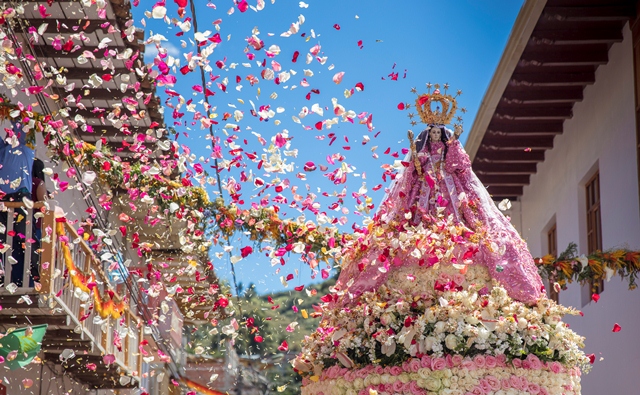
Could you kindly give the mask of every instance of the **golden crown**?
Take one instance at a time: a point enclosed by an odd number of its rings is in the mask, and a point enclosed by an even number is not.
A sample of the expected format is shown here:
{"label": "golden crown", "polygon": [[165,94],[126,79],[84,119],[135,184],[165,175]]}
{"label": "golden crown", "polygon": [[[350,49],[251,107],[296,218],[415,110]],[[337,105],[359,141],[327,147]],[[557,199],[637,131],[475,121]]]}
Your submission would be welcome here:
{"label": "golden crown", "polygon": [[[446,125],[451,123],[455,116],[458,108],[456,98],[463,93],[459,89],[455,96],[447,94],[448,84],[443,84],[444,93],[440,91],[440,84],[435,84],[427,83],[428,94],[418,94],[415,87],[410,90],[417,95],[415,106],[422,123],[429,125]],[[455,127],[461,128],[462,117],[457,117]],[[413,126],[417,124],[413,119],[415,115],[414,113],[409,113],[409,117]],[[467,110],[462,108],[461,110],[464,114]],[[412,107],[407,103],[406,108]],[[435,102],[436,108],[432,108]],[[431,88],[435,89],[431,93]]]}

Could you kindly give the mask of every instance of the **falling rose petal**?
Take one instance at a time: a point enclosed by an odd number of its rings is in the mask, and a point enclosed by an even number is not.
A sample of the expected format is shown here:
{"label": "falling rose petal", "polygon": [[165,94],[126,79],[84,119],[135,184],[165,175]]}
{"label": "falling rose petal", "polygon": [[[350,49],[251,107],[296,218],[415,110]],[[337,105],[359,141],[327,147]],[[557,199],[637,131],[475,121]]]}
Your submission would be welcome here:
{"label": "falling rose petal", "polygon": [[108,366],[111,364],[113,364],[115,361],[116,360],[115,355],[111,354],[108,354],[103,356],[103,363]]}
{"label": "falling rose petal", "polygon": [[82,182],[86,185],[91,185],[94,181],[96,177],[96,173],[92,171],[87,171],[83,173]]}
{"label": "falling rose petal", "polygon": [[341,28],[339,24],[335,24],[333,25],[334,29],[338,30],[342,29]]}
{"label": "falling rose petal", "polygon": [[95,371],[97,369],[97,365],[94,363],[87,363],[86,366],[87,369],[93,371]]}
{"label": "falling rose petal", "polygon": [[28,378],[26,378],[22,380],[22,385],[27,389],[33,386],[33,380]]}
{"label": "falling rose petal", "polygon": [[358,82],[355,86],[355,89],[358,91],[364,91],[364,86],[362,82]]}
{"label": "falling rose petal", "polygon": [[595,293],[593,293],[591,298],[593,302],[594,301],[596,304],[599,301],[600,297],[600,295]]}
{"label": "falling rose petal", "polygon": [[253,248],[251,246],[247,246],[240,249],[242,258],[245,258],[253,252]]}
{"label": "falling rose petal", "polygon": [[333,82],[337,84],[340,84],[342,81],[343,77],[345,73],[346,72],[337,72],[333,77]]}
{"label": "falling rose petal", "polygon": [[617,323],[615,323],[613,327],[612,332],[616,333],[621,331],[621,326]]}
{"label": "falling rose petal", "polygon": [[237,5],[240,12],[244,13],[248,8],[248,4],[246,0],[241,0]]}
{"label": "falling rose petal", "polygon": [[288,344],[285,339],[278,348],[279,351],[283,351],[284,352],[288,351]]}
{"label": "falling rose petal", "polygon": [[400,110],[404,110],[405,108],[405,104],[402,102],[398,104],[397,108]]}
{"label": "falling rose petal", "polygon": [[308,172],[309,171],[313,171],[317,169],[316,164],[315,166],[314,162],[308,161],[310,162],[306,162],[304,166],[304,170]]}
{"label": "falling rose petal", "polygon": [[167,10],[166,7],[159,5],[157,5],[153,8],[152,13],[152,17],[155,19],[163,19],[166,15]]}
{"label": "falling rose petal", "polygon": [[254,338],[254,340],[258,343],[262,343],[263,341],[263,337],[258,335],[257,334]]}
{"label": "falling rose petal", "polygon": [[587,356],[590,362],[590,364],[594,364],[595,360],[595,354],[588,354],[585,356]]}

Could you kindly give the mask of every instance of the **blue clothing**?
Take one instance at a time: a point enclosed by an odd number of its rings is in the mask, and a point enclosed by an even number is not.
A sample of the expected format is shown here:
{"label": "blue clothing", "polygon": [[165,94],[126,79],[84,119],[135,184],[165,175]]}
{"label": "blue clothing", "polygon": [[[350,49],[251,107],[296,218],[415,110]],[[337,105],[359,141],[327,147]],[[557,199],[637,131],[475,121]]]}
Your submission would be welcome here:
{"label": "blue clothing", "polygon": [[[18,124],[12,122],[13,126],[13,130],[17,137],[19,142],[18,146],[14,148],[8,143],[4,139],[0,139],[0,191],[9,194],[15,193],[23,189],[30,193],[32,186],[32,177],[31,172],[34,160],[35,152],[26,145],[26,134]],[[12,183],[19,178],[21,178],[20,182],[12,188]]]}

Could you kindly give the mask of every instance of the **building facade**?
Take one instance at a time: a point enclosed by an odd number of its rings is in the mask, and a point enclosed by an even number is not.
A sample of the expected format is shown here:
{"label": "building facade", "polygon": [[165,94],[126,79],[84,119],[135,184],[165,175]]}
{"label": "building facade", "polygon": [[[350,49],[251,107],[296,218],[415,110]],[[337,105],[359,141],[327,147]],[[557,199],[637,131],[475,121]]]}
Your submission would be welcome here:
{"label": "building facade", "polygon": [[[509,214],[534,256],[558,255],[571,243],[576,243],[579,255],[622,248],[640,250],[640,218],[637,98],[638,57],[634,60],[634,44],[639,36],[633,32],[637,19],[636,2],[571,2],[551,0],[525,2],[502,59],[476,119],[466,147],[472,158],[476,171],[497,200],[508,198],[514,201]],[[566,317],[565,321],[577,332],[586,337],[585,352],[596,355],[592,372],[582,377],[583,395],[637,393],[636,376],[640,368],[640,345],[636,340],[636,329],[640,323],[640,290],[629,290],[629,282],[614,275],[601,284],[570,284],[558,294],[559,303],[582,311],[584,316]],[[599,297],[594,298],[590,285],[594,285]],[[616,323],[622,328],[619,332],[612,331]],[[505,152],[513,156],[506,160]]]}

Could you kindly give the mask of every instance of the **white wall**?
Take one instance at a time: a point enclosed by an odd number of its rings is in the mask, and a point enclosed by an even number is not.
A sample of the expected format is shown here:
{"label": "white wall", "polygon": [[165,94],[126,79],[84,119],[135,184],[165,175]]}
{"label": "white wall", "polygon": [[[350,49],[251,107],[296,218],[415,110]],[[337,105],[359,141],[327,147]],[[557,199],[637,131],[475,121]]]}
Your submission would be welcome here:
{"label": "white wall", "polygon": [[[547,151],[545,161],[538,165],[538,172],[531,177],[531,184],[525,188],[522,200],[522,233],[534,256],[541,256],[547,253],[546,230],[551,219],[555,216],[557,228],[558,250],[563,251],[570,242],[577,242],[580,253],[587,253],[585,199],[584,182],[597,166],[600,174],[600,187],[603,246],[604,250],[619,247],[640,249],[640,206],[638,194],[638,184],[634,100],[633,66],[631,33],[628,26],[624,28],[624,41],[613,45],[609,53],[609,64],[598,67],[595,84],[585,88],[583,101],[575,105],[573,118],[565,122],[563,134],[554,138],[554,149]],[[640,344],[635,335],[640,325],[640,290],[630,291],[626,285],[616,278],[607,283],[598,303],[590,303],[582,307],[581,286],[574,284],[560,294],[560,303],[583,310],[584,317],[573,317],[566,320],[574,330],[587,337],[585,351],[605,360],[596,361],[592,372],[583,378],[583,395],[620,394],[640,394],[636,383],[640,368]],[[622,332],[611,333],[615,322],[622,326]]]}

